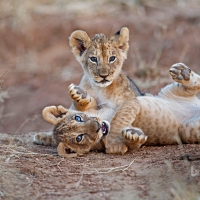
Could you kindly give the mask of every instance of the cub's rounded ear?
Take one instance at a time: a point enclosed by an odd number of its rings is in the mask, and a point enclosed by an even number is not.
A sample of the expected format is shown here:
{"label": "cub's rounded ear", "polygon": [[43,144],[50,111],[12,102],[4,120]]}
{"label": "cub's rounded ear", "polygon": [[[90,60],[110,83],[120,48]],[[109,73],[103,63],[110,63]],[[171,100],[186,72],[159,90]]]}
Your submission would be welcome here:
{"label": "cub's rounded ear", "polygon": [[68,111],[67,109],[60,105],[58,106],[49,106],[44,108],[42,112],[43,118],[48,122],[55,125],[56,124],[58,123],[64,118]]}
{"label": "cub's rounded ear", "polygon": [[76,153],[72,153],[70,148],[66,146],[67,145],[62,142],[60,142],[57,148],[58,154],[59,156],[67,158],[77,157],[77,154]]}
{"label": "cub's rounded ear", "polygon": [[89,46],[90,42],[90,38],[89,37],[85,31],[77,30],[78,31],[74,31],[69,38],[69,42],[71,49],[72,47],[72,52],[75,56],[77,58],[82,56],[85,51]]}
{"label": "cub's rounded ear", "polygon": [[129,29],[126,27],[124,27],[120,29],[115,35],[115,36],[118,41],[119,49],[122,49],[126,54],[129,48],[129,43],[128,45],[129,39]]}

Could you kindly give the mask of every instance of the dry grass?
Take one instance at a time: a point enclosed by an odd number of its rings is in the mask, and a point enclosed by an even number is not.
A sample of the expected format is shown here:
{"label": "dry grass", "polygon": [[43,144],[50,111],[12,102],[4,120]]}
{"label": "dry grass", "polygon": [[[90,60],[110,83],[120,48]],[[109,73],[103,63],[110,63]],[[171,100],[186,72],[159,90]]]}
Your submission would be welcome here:
{"label": "dry grass", "polygon": [[200,200],[200,194],[199,190],[198,185],[193,184],[189,185],[185,183],[182,179],[182,177],[175,172],[173,168],[172,163],[168,162],[166,162],[168,169],[169,172],[173,174],[174,177],[173,178],[172,184],[170,190],[170,191],[174,198],[174,200]]}
{"label": "dry grass", "polygon": [[[105,12],[114,12],[116,11],[115,7],[114,9],[109,11],[104,9],[105,10],[99,11],[102,9],[97,9],[97,7],[101,7],[106,4],[104,3],[107,1],[93,1],[87,0],[83,2],[82,1],[78,1],[52,0],[37,0],[33,1],[29,0],[27,1],[21,0],[17,1],[13,0],[7,1],[8,0],[4,0],[0,1],[0,17],[4,19],[3,21],[2,19],[0,26],[4,26],[6,22],[12,29],[15,29],[23,32],[30,28],[31,23],[33,20],[32,16],[35,15],[42,15],[47,16],[60,14],[64,14],[66,13],[71,16],[74,17],[74,15],[78,16],[82,16],[98,14],[105,14]],[[121,2],[120,1],[116,1],[115,3],[111,1],[110,2],[111,3],[117,4]],[[88,10],[88,7],[92,8]],[[85,11],[87,8],[87,13]],[[106,3],[107,4],[109,4],[109,2]]]}
{"label": "dry grass", "polygon": [[172,185],[173,187],[171,188],[171,192],[174,197],[174,200],[200,200],[200,195],[198,191],[197,193],[198,189],[198,186],[194,185],[188,187],[188,185],[177,178],[177,179],[174,180]]}
{"label": "dry grass", "polygon": [[1,121],[3,113],[5,107],[2,103],[6,100],[4,99],[8,99],[10,95],[9,94],[8,90],[5,90],[4,86],[4,82],[8,75],[9,71],[7,70],[3,70],[1,71],[0,69],[0,123],[1,125]]}
{"label": "dry grass", "polygon": [[[5,25],[6,22],[10,27],[19,31],[24,31],[29,28],[33,19],[33,15],[47,15],[47,16],[60,14],[64,14],[66,13],[72,16],[87,16],[102,15],[106,15],[122,11],[120,10],[129,9],[139,14],[144,15],[145,13],[144,6],[156,8],[160,8],[163,6],[169,5],[178,6],[183,8],[187,1],[188,0],[181,0],[161,1],[157,0],[153,1],[143,0],[111,0],[107,1],[105,0],[101,1],[95,0],[96,1],[87,0],[83,2],[79,0],[71,1],[72,0],[65,1],[67,0],[33,0],[35,1],[27,0],[28,1],[20,0],[17,1],[13,0],[8,1],[6,0],[0,0],[0,15],[1,19],[0,27]],[[193,0],[189,3],[194,4],[200,2],[197,0]],[[87,10],[87,12],[84,11]]]}
{"label": "dry grass", "polygon": [[[36,181],[35,176],[38,181],[46,180],[45,183],[44,188],[50,188],[49,193],[51,190],[51,195],[63,195],[62,188],[59,189],[60,192],[54,192],[50,189],[52,184],[57,178],[58,176],[77,177],[73,184],[73,188],[77,190],[82,187],[83,176],[107,174],[126,171],[133,164],[134,160],[129,163],[130,164],[120,166],[99,168],[91,163],[87,162],[87,158],[80,163],[75,160],[68,161],[66,159],[59,157],[54,154],[44,153],[39,153],[31,151],[27,144],[24,146],[18,145],[24,143],[24,141],[17,137],[8,137],[8,135],[2,134],[0,136],[0,141],[4,141],[4,143],[9,143],[0,146],[0,163],[1,161],[0,170],[0,197],[8,199],[24,199],[31,196],[30,195],[33,191],[32,187]],[[72,167],[78,170],[68,169],[66,171],[66,166],[69,165],[70,161]],[[30,199],[37,199],[41,197],[39,193]],[[22,187],[27,192],[22,194]]]}

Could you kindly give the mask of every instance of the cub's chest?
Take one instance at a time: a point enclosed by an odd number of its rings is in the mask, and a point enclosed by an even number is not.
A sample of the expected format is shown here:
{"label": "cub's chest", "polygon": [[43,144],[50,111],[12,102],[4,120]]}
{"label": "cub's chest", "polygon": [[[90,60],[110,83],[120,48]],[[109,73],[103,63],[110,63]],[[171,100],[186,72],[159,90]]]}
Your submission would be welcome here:
{"label": "cub's chest", "polygon": [[105,107],[115,109],[117,108],[117,104],[115,100],[115,97],[111,94],[113,93],[108,94],[108,92],[100,88],[100,89],[98,88],[94,88],[96,89],[93,89],[91,94],[90,95],[94,97],[97,102],[97,104],[101,109],[101,107]]}

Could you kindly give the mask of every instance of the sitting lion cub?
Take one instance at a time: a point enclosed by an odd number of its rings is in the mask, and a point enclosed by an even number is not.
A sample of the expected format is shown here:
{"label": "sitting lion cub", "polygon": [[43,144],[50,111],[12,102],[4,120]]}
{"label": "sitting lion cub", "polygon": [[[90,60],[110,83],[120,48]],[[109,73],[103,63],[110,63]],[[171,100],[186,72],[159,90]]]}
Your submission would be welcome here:
{"label": "sitting lion cub", "polygon": [[85,113],[89,112],[90,116],[97,116],[102,119],[106,120],[110,122],[110,133],[106,138],[105,145],[106,149],[106,153],[119,153],[123,154],[128,150],[128,146],[123,141],[123,137],[121,134],[122,129],[131,130],[139,135],[141,137],[141,144],[146,136],[140,129],[132,126],[132,122],[140,111],[140,107],[136,96],[141,95],[140,92],[134,84],[123,74],[122,69],[123,63],[127,56],[129,45],[129,32],[128,28],[124,27],[114,35],[110,37],[108,37],[103,34],[96,34],[90,39],[85,31],[74,31],[69,38],[69,42],[73,53],[77,60],[81,64],[84,73],[79,85],[78,86],[71,84],[69,88],[69,93],[73,101],[73,103],[70,109],[85,112]]}
{"label": "sitting lion cub", "polygon": [[[133,117],[132,125],[140,131],[126,128],[121,130],[122,142],[127,146],[129,150],[139,147],[143,144],[148,145],[160,145],[187,143],[200,143],[200,101],[196,96],[200,91],[200,76],[191,71],[188,67],[181,63],[179,63],[172,66],[169,71],[171,76],[176,82],[165,87],[161,91],[157,96],[140,96],[136,97],[140,106],[140,110],[135,119]],[[45,108],[43,111],[43,116],[46,121],[55,125],[53,135],[48,135],[40,133],[34,136],[34,141],[39,144],[58,144],[58,154],[65,157],[72,157],[86,153],[92,150],[100,150],[104,149],[110,128],[109,122],[94,117],[90,117],[85,113],[69,110],[61,106],[51,106]],[[148,136],[144,136],[140,132],[141,130]]]}

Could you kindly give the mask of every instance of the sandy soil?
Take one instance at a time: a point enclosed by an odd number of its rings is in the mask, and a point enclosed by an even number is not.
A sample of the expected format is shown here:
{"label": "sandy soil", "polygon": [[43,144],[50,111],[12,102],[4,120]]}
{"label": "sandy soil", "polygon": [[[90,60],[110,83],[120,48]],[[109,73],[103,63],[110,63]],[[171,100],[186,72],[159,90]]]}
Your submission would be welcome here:
{"label": "sandy soil", "polygon": [[200,147],[198,144],[178,146],[150,147],[144,147],[134,152],[123,155],[111,155],[92,152],[82,157],[70,159],[64,159],[58,156],[55,148],[35,145],[32,142],[31,138],[32,134],[21,134],[11,137],[7,134],[2,134],[0,147],[1,159],[0,182],[1,180],[0,190],[2,199],[197,199],[198,194],[200,187],[199,176],[200,166],[199,155]]}
{"label": "sandy soil", "polygon": [[56,105],[61,104],[69,108],[71,101],[67,93],[67,88],[70,83],[78,84],[82,73],[81,68],[69,50],[68,39],[72,31],[79,29],[87,31],[90,36],[101,32],[109,35],[113,34],[123,26],[127,26],[130,30],[130,48],[128,58],[124,64],[124,72],[138,84],[142,91],[146,91],[156,94],[165,85],[171,82],[168,70],[171,65],[177,62],[183,62],[192,68],[195,72],[200,73],[200,41],[199,37],[200,31],[200,5],[198,1],[193,0],[188,3],[184,1],[156,1],[152,3],[148,1],[84,1],[47,1],[21,1],[17,3],[13,0],[9,3],[5,0],[0,2],[0,131],[0,199],[120,199],[200,199],[200,148],[198,144],[178,146],[168,146],[144,147],[134,152],[122,156],[118,155],[110,155],[92,152],[82,157],[67,160],[57,156],[56,148],[52,147],[39,146],[32,143],[33,132],[48,131],[53,128],[41,118],[41,110],[48,105]]}

